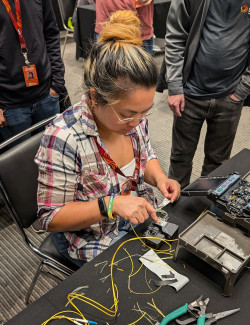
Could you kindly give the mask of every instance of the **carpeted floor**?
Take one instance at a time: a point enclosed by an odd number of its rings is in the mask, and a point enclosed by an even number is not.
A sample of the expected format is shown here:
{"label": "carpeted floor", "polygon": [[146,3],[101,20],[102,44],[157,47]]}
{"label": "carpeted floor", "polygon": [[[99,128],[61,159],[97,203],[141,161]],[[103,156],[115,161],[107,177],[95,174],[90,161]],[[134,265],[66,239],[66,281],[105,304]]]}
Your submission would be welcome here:
{"label": "carpeted floor", "polygon": [[[33,254],[24,242],[16,226],[9,217],[5,207],[1,207],[0,210],[0,277],[0,324],[11,318],[26,307],[24,300],[26,294],[39,263],[39,258]],[[58,282],[46,277],[40,276],[30,299],[31,303],[55,286]],[[39,235],[31,230],[27,230],[34,246],[39,246],[40,241],[44,238],[45,234]]]}
{"label": "carpeted floor", "polygon": [[[25,245],[15,225],[9,218],[7,212],[0,199],[0,325],[4,323],[9,319],[25,308],[24,299],[27,291],[37,267],[39,260]],[[149,126],[152,144],[158,156],[163,169],[167,174],[171,147],[171,129],[173,117],[171,112],[167,106],[167,93],[162,94],[156,94],[155,101],[158,111],[149,117]],[[67,45],[64,59],[66,68],[66,84],[73,104],[81,98],[81,68],[83,64],[82,60],[77,62],[74,57],[75,53],[75,44],[70,42]],[[244,107],[232,153],[234,155],[245,147],[250,149],[250,130],[249,126],[250,116],[250,108]],[[32,302],[55,286],[56,282],[41,275],[31,297]],[[203,160],[203,151],[204,135],[206,130],[206,126],[203,127],[200,142],[195,156],[193,168],[192,179],[199,177]],[[45,234],[39,235],[30,230],[28,231],[34,243],[38,245]],[[160,67],[162,55],[158,55],[154,58]]]}

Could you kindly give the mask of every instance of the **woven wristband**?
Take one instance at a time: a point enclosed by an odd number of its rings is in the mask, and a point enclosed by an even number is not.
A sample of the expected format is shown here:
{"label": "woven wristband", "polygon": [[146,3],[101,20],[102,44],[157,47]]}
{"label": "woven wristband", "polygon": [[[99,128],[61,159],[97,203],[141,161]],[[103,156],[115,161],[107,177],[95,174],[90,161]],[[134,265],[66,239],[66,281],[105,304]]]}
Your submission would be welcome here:
{"label": "woven wristband", "polygon": [[108,204],[108,209],[107,207],[108,212],[108,216],[110,219],[114,219],[113,215],[112,214],[113,207],[113,203],[115,196],[115,194],[112,194],[109,199]]}

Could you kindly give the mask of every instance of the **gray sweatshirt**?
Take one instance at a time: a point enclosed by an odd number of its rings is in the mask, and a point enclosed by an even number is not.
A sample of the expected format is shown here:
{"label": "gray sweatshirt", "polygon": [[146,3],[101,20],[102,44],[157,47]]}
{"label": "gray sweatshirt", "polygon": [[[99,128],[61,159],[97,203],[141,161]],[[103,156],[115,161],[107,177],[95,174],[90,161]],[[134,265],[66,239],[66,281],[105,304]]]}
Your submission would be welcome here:
{"label": "gray sweatshirt", "polygon": [[[225,25],[226,18],[221,16],[222,13],[226,15],[229,11],[234,15],[234,8],[225,7],[225,1],[221,0],[175,0],[171,2],[167,23],[166,46],[166,57],[167,73],[166,77],[170,95],[185,93],[183,87],[190,91],[190,82],[197,87],[195,90],[196,94],[213,97],[212,90],[217,91],[217,97],[232,92],[239,98],[243,100],[250,94],[250,59],[249,44],[250,0],[230,0],[226,3],[233,3],[235,8],[238,3],[238,8],[237,19],[242,16],[245,22],[246,31],[242,30],[245,36],[241,37],[237,29],[235,33],[229,29],[235,27],[235,22],[231,21],[227,23],[228,30],[224,30],[222,24]],[[210,34],[210,39],[207,38],[209,34],[209,29],[215,22],[214,10],[218,9],[214,4],[221,6],[226,10],[223,12],[216,12],[218,21],[218,25],[212,27],[218,30],[220,29],[220,36],[229,35],[226,43],[230,45],[231,56],[221,55],[222,65],[218,67],[211,72],[211,66],[214,66],[214,58],[210,61],[206,62],[205,58],[201,56],[201,52],[204,47],[208,50],[212,35],[217,37],[212,40],[213,52],[218,45],[218,38],[214,30]],[[227,76],[221,74],[220,70],[226,70],[230,65],[237,66],[235,71],[231,71]],[[199,80],[201,73],[206,77],[206,73],[209,74],[208,80]],[[207,88],[203,94],[198,87],[202,86],[202,91],[205,82]],[[241,52],[232,51],[240,44],[241,48]],[[230,44],[230,39],[235,40],[234,44]],[[222,88],[217,88],[221,81]],[[197,73],[201,67],[204,69]],[[212,7],[210,8],[211,1],[213,1]],[[249,10],[244,11],[247,6]],[[243,6],[243,1],[246,6]]]}

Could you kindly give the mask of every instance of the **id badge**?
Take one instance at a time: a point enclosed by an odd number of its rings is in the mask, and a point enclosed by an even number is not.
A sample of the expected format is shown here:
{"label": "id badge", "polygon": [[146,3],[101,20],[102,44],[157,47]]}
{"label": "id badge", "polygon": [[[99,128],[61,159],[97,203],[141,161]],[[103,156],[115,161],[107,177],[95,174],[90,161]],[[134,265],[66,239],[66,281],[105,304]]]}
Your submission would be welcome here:
{"label": "id badge", "polygon": [[30,87],[34,86],[39,85],[39,83],[37,75],[36,66],[34,65],[30,65],[29,67],[27,66],[23,66],[23,71],[26,84],[26,87]]}

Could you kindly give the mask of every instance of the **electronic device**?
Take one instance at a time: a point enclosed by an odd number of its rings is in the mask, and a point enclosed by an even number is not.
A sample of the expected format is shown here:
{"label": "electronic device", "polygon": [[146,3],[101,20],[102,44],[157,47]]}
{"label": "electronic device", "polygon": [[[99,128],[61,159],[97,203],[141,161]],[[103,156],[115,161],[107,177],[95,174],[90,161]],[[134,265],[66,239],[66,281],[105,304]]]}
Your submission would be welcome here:
{"label": "electronic device", "polygon": [[146,244],[154,249],[159,249],[162,245],[164,242],[160,239],[165,239],[167,240],[175,238],[178,236],[178,230],[179,226],[173,223],[168,222],[169,217],[165,216],[162,218],[160,213],[156,212],[157,216],[161,219],[159,223],[153,222],[150,223],[145,231],[144,230],[143,236],[146,237],[155,237],[153,238],[145,238],[145,242]]}
{"label": "electronic device", "polygon": [[233,226],[237,226],[244,231],[246,235],[250,236],[250,172],[242,178],[239,174],[235,172],[225,177],[200,177],[191,184],[182,190],[182,195],[197,196],[206,196],[218,207],[224,212],[221,220]]}
{"label": "electronic device", "polygon": [[238,227],[233,227],[226,223],[221,221],[217,216],[210,211],[206,211],[198,218],[181,233],[180,232],[179,237],[173,258],[175,261],[180,249],[185,249],[210,265],[222,274],[225,280],[222,282],[216,277],[224,286],[223,295],[231,297],[235,282],[239,279],[242,272],[249,264],[250,260],[250,237],[247,237]]}
{"label": "electronic device", "polygon": [[198,178],[193,182],[186,187],[181,191],[182,196],[205,196],[207,195],[209,190],[213,190],[220,186],[223,182],[227,180],[227,177],[203,177],[203,176]]}

